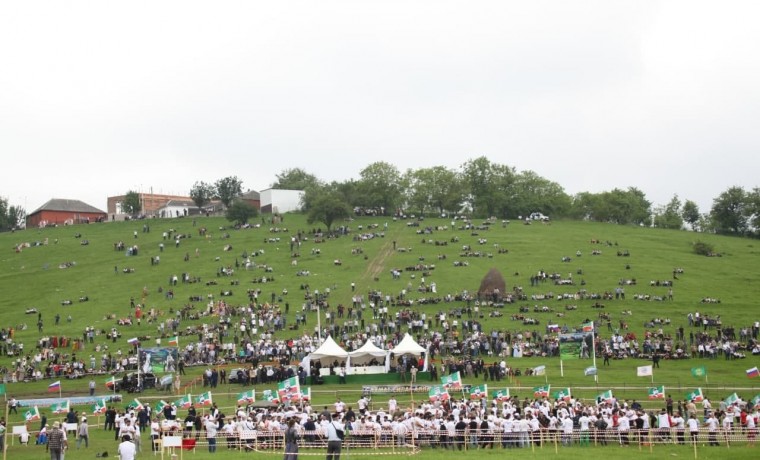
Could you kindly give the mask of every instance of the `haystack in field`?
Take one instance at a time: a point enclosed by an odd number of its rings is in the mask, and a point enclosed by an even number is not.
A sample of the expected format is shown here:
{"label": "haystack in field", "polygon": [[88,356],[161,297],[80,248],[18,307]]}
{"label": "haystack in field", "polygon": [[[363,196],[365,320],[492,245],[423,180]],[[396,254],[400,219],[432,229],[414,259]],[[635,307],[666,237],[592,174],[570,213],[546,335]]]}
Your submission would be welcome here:
{"label": "haystack in field", "polygon": [[483,298],[489,298],[495,300],[501,297],[506,291],[506,283],[500,271],[494,268],[491,268],[482,280],[478,292],[478,297]]}

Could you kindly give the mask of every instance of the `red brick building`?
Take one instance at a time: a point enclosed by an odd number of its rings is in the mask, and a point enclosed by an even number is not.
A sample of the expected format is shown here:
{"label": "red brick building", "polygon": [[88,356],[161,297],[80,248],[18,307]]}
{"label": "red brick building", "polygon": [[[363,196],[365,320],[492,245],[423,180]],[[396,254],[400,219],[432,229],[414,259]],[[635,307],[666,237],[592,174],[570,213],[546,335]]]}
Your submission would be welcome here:
{"label": "red brick building", "polygon": [[82,223],[99,222],[107,219],[107,213],[81,201],[77,200],[61,199],[51,199],[36,210],[28,215],[27,214],[26,223],[27,228],[38,227],[48,225],[66,225]]}
{"label": "red brick building", "polygon": [[[192,201],[190,197],[160,194],[138,193],[142,209],[141,213],[150,217],[158,215],[158,211],[166,205],[170,201]],[[122,208],[122,204],[126,199],[126,195],[112,196],[107,198],[107,211],[109,215],[118,216],[123,214]]]}

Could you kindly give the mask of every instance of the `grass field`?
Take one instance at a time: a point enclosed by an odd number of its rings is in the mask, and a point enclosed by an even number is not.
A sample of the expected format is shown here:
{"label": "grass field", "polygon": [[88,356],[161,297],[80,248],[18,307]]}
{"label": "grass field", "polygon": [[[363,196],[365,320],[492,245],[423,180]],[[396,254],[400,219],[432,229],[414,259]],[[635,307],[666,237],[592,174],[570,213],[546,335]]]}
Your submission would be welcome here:
{"label": "grass field", "polygon": [[[229,223],[219,218],[136,221],[28,230],[0,235],[0,326],[14,329],[13,343],[23,344],[24,354],[33,354],[39,338],[49,335],[80,337],[87,325],[106,331],[118,326],[123,338],[115,345],[99,335],[94,343],[128,351],[127,337],[158,335],[154,325],[117,326],[107,315],[125,318],[132,314],[130,299],[161,311],[162,319],[187,303],[190,296],[218,296],[223,289],[232,291],[226,302],[247,304],[246,289],[261,288],[260,299],[289,304],[288,324],[292,324],[303,302],[302,283],[323,291],[330,288],[330,306],[351,305],[351,283],[355,283],[357,294],[375,290],[394,295],[407,288],[410,298],[432,295],[417,292],[422,273],[403,271],[400,281],[391,279],[390,270],[420,264],[436,264],[424,281],[436,283],[438,296],[476,290],[489,268],[499,269],[508,287],[519,286],[528,294],[614,291],[621,279],[638,281],[636,285],[625,286],[626,300],[602,301],[615,326],[623,320],[630,331],[643,338],[645,323],[655,318],[672,320],[662,331],[673,335],[679,326],[685,327],[688,342],[687,313],[696,312],[720,317],[724,326],[749,327],[760,318],[755,299],[760,298],[760,253],[752,240],[674,231],[583,222],[555,222],[550,225],[494,222],[487,230],[464,230],[460,221],[428,218],[415,228],[405,221],[379,218],[360,218],[346,224],[352,229],[349,235],[316,244],[303,216],[287,214],[283,223],[239,230],[229,228]],[[554,388],[571,387],[575,397],[592,398],[610,387],[618,398],[645,399],[651,378],[636,378],[636,367],[648,363],[641,360],[614,360],[608,367],[599,362],[598,382],[583,375],[587,360],[564,361],[562,377],[558,358],[507,359],[510,365],[522,369],[546,364],[547,376],[489,383],[489,389],[509,386],[514,394],[531,397],[531,388],[548,381]],[[748,353],[744,360],[702,359],[662,361],[653,381],[680,399],[687,391],[701,386],[708,398],[721,399],[736,391],[747,400],[760,392],[760,379],[746,379],[745,370],[760,364],[760,359]],[[484,317],[481,321],[483,332],[501,331],[545,333],[545,325],[552,323],[577,327],[587,319],[595,319],[600,310],[591,308],[594,301],[522,301],[503,307],[501,318]],[[314,389],[314,405],[330,404],[338,394],[351,402],[359,398],[360,385]],[[48,381],[6,384],[7,392],[17,398],[46,397]],[[672,302],[633,300],[634,295],[667,296],[666,287],[650,286],[650,280],[673,280],[673,269],[684,269],[674,282]],[[530,276],[541,270],[575,280],[574,286],[531,285]],[[170,277],[184,273],[201,278],[201,283],[176,285],[173,301],[165,297]],[[696,239],[710,243],[723,257],[705,257],[692,254],[691,245]],[[215,399],[220,406],[233,406],[239,387],[220,387]],[[64,395],[86,395],[87,379],[63,381]],[[526,326],[509,318],[524,305],[540,325]],[[243,252],[256,253],[255,264],[272,266],[272,272],[240,266]],[[277,332],[278,339],[313,332],[317,321],[312,313],[304,330]],[[431,314],[463,306],[459,302],[413,307]],[[651,455],[694,455],[687,449],[661,447]],[[113,249],[117,241],[140,247],[136,257]],[[300,248],[290,249],[290,236],[300,232],[306,236]],[[464,245],[492,257],[461,257]],[[706,366],[708,379],[691,377],[692,367]],[[364,232],[383,232],[385,236],[355,241],[354,237]],[[186,234],[177,248],[173,239],[163,240],[162,233]],[[564,456],[589,455],[579,448],[560,449]],[[43,331],[37,331],[37,314],[24,313],[33,307],[42,314]],[[253,285],[251,279],[272,275],[275,281]],[[236,269],[233,276],[216,276],[222,266]],[[617,456],[620,449],[605,448],[598,455]],[[151,401],[163,397],[150,391],[139,398]],[[89,344],[77,355],[84,358],[95,351]],[[199,375],[200,369],[190,369],[186,385]],[[428,234],[416,233],[426,227],[445,227]],[[532,312],[535,305],[549,307],[553,312]],[[9,368],[14,357],[5,356],[0,364]],[[31,448],[13,449],[22,459]],[[720,299],[719,304],[703,304],[702,298]],[[151,265],[150,256],[160,256],[160,264]],[[385,397],[377,396],[372,404],[383,405]],[[31,243],[19,252],[13,249],[21,243]],[[731,449],[731,455],[741,458],[741,449]],[[602,337],[610,337],[606,327],[598,331]],[[421,458],[442,453],[422,451]],[[11,416],[10,423],[20,423],[21,416]],[[103,388],[103,377],[97,379],[99,394]],[[618,251],[629,251],[630,257],[617,256]],[[201,227],[209,229],[205,237],[198,234]],[[301,270],[308,270],[309,276],[296,276]],[[467,262],[467,266],[454,266],[454,261]],[[566,310],[566,305],[577,305],[577,310]],[[700,457],[711,458],[709,448]],[[518,456],[540,455],[521,451]],[[503,452],[482,452],[487,456]],[[206,286],[213,279],[218,285]]]}

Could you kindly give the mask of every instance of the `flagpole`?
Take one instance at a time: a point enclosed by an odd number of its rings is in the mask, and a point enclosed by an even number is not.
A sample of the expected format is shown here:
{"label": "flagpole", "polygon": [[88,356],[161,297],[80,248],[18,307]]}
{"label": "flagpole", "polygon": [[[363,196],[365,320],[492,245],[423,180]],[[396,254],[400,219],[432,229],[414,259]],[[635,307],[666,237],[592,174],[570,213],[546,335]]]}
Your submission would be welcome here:
{"label": "flagpole", "polygon": [[[596,349],[595,338],[595,325],[593,321],[592,322],[592,353],[593,365],[596,370],[596,353],[595,351]],[[594,379],[597,384],[598,382],[598,370],[594,375]]]}

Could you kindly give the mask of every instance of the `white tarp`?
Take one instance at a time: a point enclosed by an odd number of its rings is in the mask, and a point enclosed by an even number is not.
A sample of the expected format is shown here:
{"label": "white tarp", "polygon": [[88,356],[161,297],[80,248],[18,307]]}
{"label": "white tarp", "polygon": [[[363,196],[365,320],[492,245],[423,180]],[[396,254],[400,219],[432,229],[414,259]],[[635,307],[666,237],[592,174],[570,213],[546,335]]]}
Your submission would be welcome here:
{"label": "white tarp", "polygon": [[324,367],[326,367],[335,360],[344,361],[348,358],[349,354],[334,341],[331,336],[328,336],[319,348],[305,357],[302,362],[302,366],[307,373],[307,375],[310,375],[310,363],[316,361],[320,361]]}

